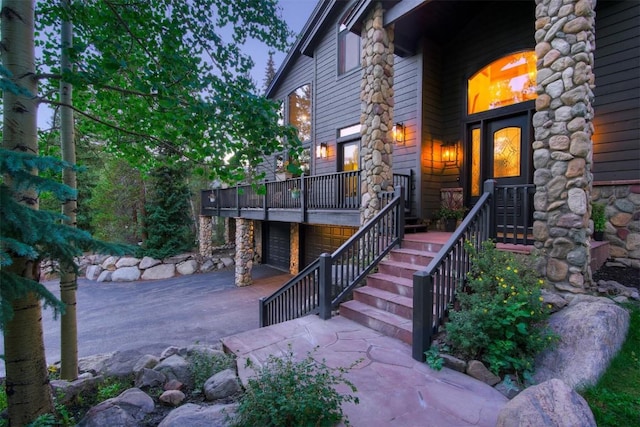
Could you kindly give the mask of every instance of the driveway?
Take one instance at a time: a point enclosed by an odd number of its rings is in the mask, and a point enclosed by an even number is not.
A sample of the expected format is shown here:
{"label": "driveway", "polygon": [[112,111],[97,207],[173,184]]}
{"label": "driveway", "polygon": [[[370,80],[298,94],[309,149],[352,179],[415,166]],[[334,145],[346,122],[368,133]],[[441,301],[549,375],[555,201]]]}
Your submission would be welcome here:
{"label": "driveway", "polygon": [[[95,282],[80,278],[77,294],[78,352],[80,357],[133,349],[143,349],[151,353],[158,354],[170,345],[183,346],[198,343],[205,344],[216,343],[224,337],[257,328],[259,324],[258,303],[259,298],[270,294],[287,281],[290,275],[264,265],[254,266],[252,275],[255,283],[249,287],[237,288],[234,283],[234,270],[223,270],[210,273],[182,276],[166,280],[125,282]],[[60,319],[54,319],[50,309],[43,311],[44,340],[48,365],[60,360]],[[59,297],[59,282],[51,281],[43,284]],[[0,359],[0,377],[5,375],[4,362]],[[0,354],[4,354],[4,344],[3,339],[0,343]]]}

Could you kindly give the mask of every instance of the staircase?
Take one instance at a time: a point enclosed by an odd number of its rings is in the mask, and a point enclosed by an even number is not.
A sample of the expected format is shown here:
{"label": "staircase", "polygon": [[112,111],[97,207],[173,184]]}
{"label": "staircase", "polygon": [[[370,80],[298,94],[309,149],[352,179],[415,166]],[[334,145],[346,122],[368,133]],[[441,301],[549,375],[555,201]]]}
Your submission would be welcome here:
{"label": "staircase", "polygon": [[368,275],[366,279],[366,286],[354,289],[353,300],[341,303],[339,310],[340,315],[378,331],[388,336],[395,337],[408,344],[412,343],[413,282],[412,276],[416,271],[423,270],[438,252],[451,234],[442,232],[406,234],[402,242],[402,247],[391,250],[389,257],[378,264],[378,272]]}

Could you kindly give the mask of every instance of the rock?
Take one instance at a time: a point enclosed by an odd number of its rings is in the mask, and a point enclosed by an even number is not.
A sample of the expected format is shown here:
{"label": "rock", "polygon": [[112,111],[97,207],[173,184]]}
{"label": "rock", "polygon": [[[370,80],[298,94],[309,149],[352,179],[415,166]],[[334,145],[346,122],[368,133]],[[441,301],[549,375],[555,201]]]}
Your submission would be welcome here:
{"label": "rock", "polygon": [[192,254],[186,253],[184,254],[180,254],[164,259],[164,263],[167,264],[178,264],[183,262],[187,260],[192,257]]}
{"label": "rock", "polygon": [[234,265],[234,261],[232,258],[228,257],[223,257],[222,259],[221,257],[221,262],[224,264],[225,268],[230,267]]}
{"label": "rock", "polygon": [[560,338],[559,344],[554,348],[543,351],[536,359],[536,365],[534,377],[535,381],[539,383],[555,378],[562,380],[568,387],[575,388],[595,384],[621,347],[625,339],[629,325],[629,313],[608,299],[585,296],[575,297],[567,307],[560,311],[551,315],[549,319],[549,326]]}
{"label": "rock", "polygon": [[147,368],[143,368],[136,373],[136,375],[134,384],[136,388],[144,389],[142,388],[160,387],[164,384],[166,380],[166,376],[161,372],[151,369]]}
{"label": "rock", "polygon": [[203,264],[200,267],[200,271],[203,273],[209,272],[215,269],[216,265],[212,260],[205,260]]}
{"label": "rock", "polygon": [[134,266],[135,267],[127,267],[119,268],[112,273],[111,280],[114,282],[123,282],[136,281],[140,279],[141,274],[139,268]]}
{"label": "rock", "polygon": [[108,282],[112,281],[112,278],[113,272],[108,270],[103,270],[97,279],[97,282]]}
{"label": "rock", "polygon": [[193,274],[198,271],[198,262],[195,260],[188,260],[178,264],[176,268],[179,274],[184,275],[189,275]]}
{"label": "rock", "polygon": [[160,356],[160,360],[163,360],[175,354],[179,354],[181,349],[179,347],[175,346],[172,346],[168,347],[164,350],[163,351]]}
{"label": "rock", "polygon": [[115,265],[117,269],[125,267],[131,267],[136,266],[140,263],[140,259],[132,257],[123,257],[118,260]]}
{"label": "rock", "polygon": [[175,274],[175,264],[160,264],[153,267],[146,269],[142,275],[142,280],[154,280],[172,278]]}
{"label": "rock", "polygon": [[505,376],[504,380],[493,387],[497,390],[502,394],[509,399],[512,399],[520,393],[522,389],[516,382],[514,378],[510,376]]}
{"label": "rock", "polygon": [[173,379],[166,382],[163,387],[164,390],[182,390],[182,389],[184,385],[180,381]]}
{"label": "rock", "polygon": [[104,371],[107,362],[117,353],[113,352],[104,354],[85,357],[78,359],[78,368],[80,372],[89,372],[96,375]]}
{"label": "rock", "polygon": [[630,287],[625,286],[615,281],[611,281],[599,280],[598,283],[598,292],[606,294],[612,296],[621,296],[637,300],[640,299],[639,293],[637,289]]}
{"label": "rock", "polygon": [[551,305],[551,312],[557,312],[568,304],[568,301],[558,294],[554,292],[551,292],[545,289],[542,289],[541,294],[543,301],[543,306]]}
{"label": "rock", "polygon": [[86,270],[85,277],[89,280],[95,280],[99,277],[101,272],[103,271],[101,267],[98,265],[89,265]]}
{"label": "rock", "polygon": [[101,427],[106,426],[137,427],[147,414],[153,411],[155,406],[152,398],[138,388],[133,388],[125,391],[116,398],[109,399],[89,409],[89,410],[78,424],[77,427]]}
{"label": "rock", "polygon": [[161,263],[163,261],[146,256],[142,258],[138,267],[143,270],[153,267]]}
{"label": "rock", "polygon": [[103,367],[99,372],[100,373],[108,377],[125,377],[131,375],[134,371],[134,367],[143,355],[139,350],[127,350],[125,351],[113,353],[112,357],[106,360]]}
{"label": "rock", "polygon": [[470,376],[479,380],[491,386],[498,384],[502,379],[488,370],[483,363],[477,360],[472,360],[468,362],[466,373]]}
{"label": "rock", "polygon": [[159,401],[167,405],[172,406],[178,406],[185,400],[186,396],[182,391],[178,390],[167,390],[162,393],[159,398]]}
{"label": "rock", "polygon": [[171,411],[167,417],[165,417],[158,427],[226,427],[229,425],[228,420],[235,412],[237,405],[233,404],[229,405],[223,405],[201,406],[194,404],[188,403]]}
{"label": "rock", "polygon": [[52,380],[50,382],[53,394],[57,397],[57,401],[64,404],[73,401],[76,397],[82,393],[89,392],[95,390],[98,384],[102,382],[104,378],[101,376],[94,376],[90,375],[87,377],[79,378],[71,382],[64,380]]}
{"label": "rock", "polygon": [[186,348],[180,349],[179,354],[185,357],[192,357],[195,355],[201,355],[207,357],[223,357],[226,355],[222,349],[221,343],[215,345],[199,345],[199,344],[187,346]]}
{"label": "rock", "polygon": [[451,369],[455,370],[459,372],[465,373],[466,369],[467,369],[467,365],[466,361],[445,353],[441,353],[440,356],[444,361],[444,366]]}
{"label": "rock", "polygon": [[182,357],[176,354],[175,354],[160,362],[154,369],[157,371],[161,372],[166,376],[168,380],[175,379],[190,387],[193,387],[193,381],[189,367],[190,367],[189,363]]}
{"label": "rock", "polygon": [[114,256],[110,256],[104,260],[101,265],[102,268],[108,270],[114,271],[116,268],[116,263],[118,259],[118,257]]}
{"label": "rock", "polygon": [[139,358],[136,362],[133,367],[133,373],[137,373],[144,368],[153,369],[160,361],[158,357],[149,354],[145,354]]}
{"label": "rock", "polygon": [[563,426],[596,427],[595,419],[586,401],[568,386],[558,379],[552,379],[541,384],[527,388],[507,403],[499,413],[496,427]]}
{"label": "rock", "polygon": [[239,392],[241,389],[237,376],[234,370],[230,369],[227,369],[217,373],[208,379],[203,386],[203,390],[207,400],[211,401],[225,398],[233,395]]}

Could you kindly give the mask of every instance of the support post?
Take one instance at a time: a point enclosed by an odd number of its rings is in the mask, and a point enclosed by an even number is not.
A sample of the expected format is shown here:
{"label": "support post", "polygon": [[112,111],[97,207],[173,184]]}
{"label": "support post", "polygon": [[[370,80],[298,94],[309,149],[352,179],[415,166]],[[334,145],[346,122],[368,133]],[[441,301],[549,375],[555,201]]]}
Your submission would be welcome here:
{"label": "support post", "polygon": [[424,353],[430,348],[433,331],[433,277],[424,271],[419,271],[413,274],[413,321],[412,344],[412,356],[416,361],[425,362],[425,357]]}
{"label": "support post", "polygon": [[496,196],[495,192],[496,188],[496,180],[490,179],[484,182],[484,187],[482,191],[491,193],[490,206],[490,214],[488,215],[489,223],[489,238],[495,241],[497,238],[496,222],[497,206]]}
{"label": "support post", "polygon": [[320,280],[319,287],[319,315],[321,319],[326,320],[331,319],[331,301],[332,297],[331,292],[331,287],[332,283],[331,276],[331,255],[327,253],[322,253],[319,258],[320,265],[319,268],[320,275],[319,280]]}

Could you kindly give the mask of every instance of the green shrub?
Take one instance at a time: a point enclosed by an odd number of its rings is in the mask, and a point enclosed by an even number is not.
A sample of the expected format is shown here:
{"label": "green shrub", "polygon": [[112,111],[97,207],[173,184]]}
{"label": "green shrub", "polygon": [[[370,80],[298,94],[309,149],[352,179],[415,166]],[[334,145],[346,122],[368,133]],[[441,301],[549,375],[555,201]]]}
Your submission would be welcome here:
{"label": "green shrub", "polygon": [[250,427],[257,426],[299,427],[314,426],[332,426],[342,421],[349,426],[348,418],[344,415],[341,406],[344,402],[359,403],[359,399],[351,394],[341,395],[334,387],[344,383],[353,393],[357,392],[356,387],[343,376],[361,360],[357,360],[351,367],[331,369],[327,367],[324,360],[320,363],[313,359],[310,352],[304,360],[296,362],[290,349],[288,353],[282,358],[270,356],[256,378],[250,379],[245,392],[241,399],[233,425]]}
{"label": "green shrub", "polygon": [[479,253],[468,241],[465,247],[471,258],[471,267],[465,289],[458,291],[457,296],[461,310],[451,312],[449,321],[446,326],[447,338],[454,351],[466,357],[484,361],[495,374],[513,373],[526,379],[533,369],[533,362],[535,355],[555,342],[555,337],[545,326],[550,311],[542,303],[541,290],[543,283],[533,268],[527,265],[522,258],[510,252],[496,250],[494,242],[488,241],[483,243]]}
{"label": "green shrub", "polygon": [[235,357],[229,354],[211,353],[204,351],[199,351],[195,350],[188,357],[190,364],[189,366],[190,372],[194,381],[194,393],[200,393],[205,382],[213,375],[226,369],[233,368],[235,367]]}
{"label": "green shrub", "polygon": [[130,382],[123,381],[113,378],[109,378],[98,385],[97,389],[96,398],[97,402],[101,402],[119,395],[126,390],[132,386],[128,383]]}

